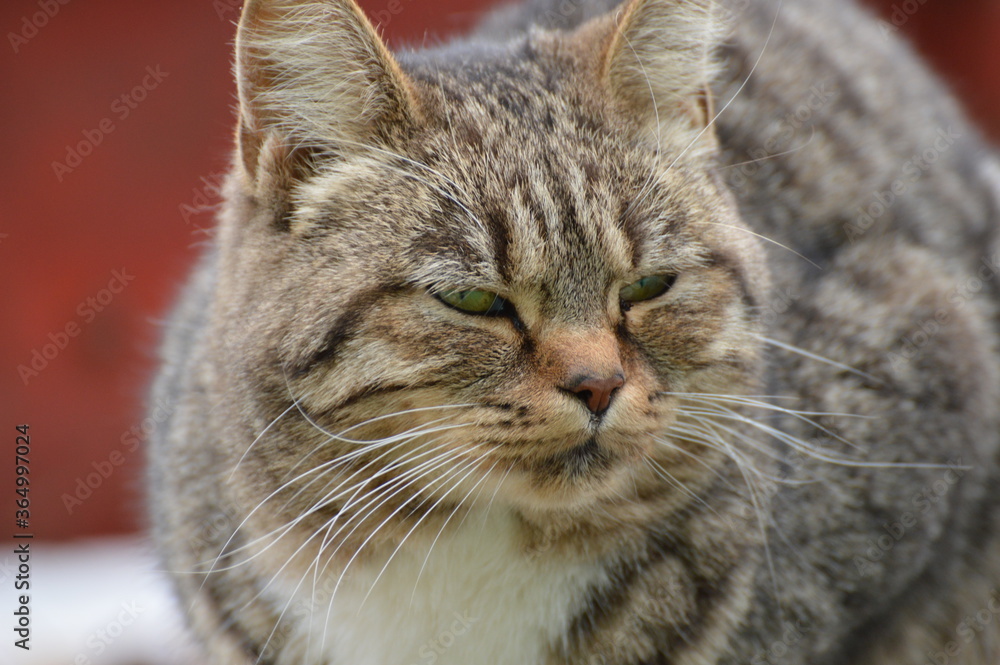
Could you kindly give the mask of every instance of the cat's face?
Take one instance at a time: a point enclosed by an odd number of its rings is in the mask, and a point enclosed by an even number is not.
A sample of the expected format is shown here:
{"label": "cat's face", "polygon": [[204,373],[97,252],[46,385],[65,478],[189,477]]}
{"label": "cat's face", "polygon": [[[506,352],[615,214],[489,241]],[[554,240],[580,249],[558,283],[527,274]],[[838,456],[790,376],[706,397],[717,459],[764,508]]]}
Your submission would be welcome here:
{"label": "cat's face", "polygon": [[[665,464],[680,478],[703,473],[718,452],[668,433],[678,417],[676,393],[740,393],[758,385],[758,346],[753,308],[765,283],[758,250],[712,171],[713,144],[701,107],[646,106],[626,99],[628,81],[615,80],[615,36],[622,27],[606,20],[567,36],[538,34],[525,43],[468,54],[461,69],[439,67],[433,57],[398,68],[386,63],[387,110],[370,135],[331,138],[337,147],[296,154],[267,137],[242,147],[256,178],[245,175],[256,200],[232,206],[224,237],[223,291],[231,309],[219,323],[232,370],[231,387],[249,396],[249,432],[271,426],[243,463],[250,477],[266,478],[262,492],[299,474],[312,504],[368,478],[372,487],[452,503],[478,495],[533,511],[580,506],[628,491]],[[251,441],[242,441],[230,453],[241,457]],[[657,17],[631,16],[632,23]],[[337,20],[361,21],[348,13]]]}

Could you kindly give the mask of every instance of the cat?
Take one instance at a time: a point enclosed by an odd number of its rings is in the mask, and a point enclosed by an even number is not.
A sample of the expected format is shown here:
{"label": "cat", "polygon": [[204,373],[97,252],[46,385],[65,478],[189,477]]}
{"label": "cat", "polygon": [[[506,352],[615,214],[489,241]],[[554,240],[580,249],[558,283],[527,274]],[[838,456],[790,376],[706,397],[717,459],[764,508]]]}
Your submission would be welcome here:
{"label": "cat", "polygon": [[392,53],[353,0],[248,0],[237,30],[235,63],[239,102],[236,148],[219,225],[169,325],[154,395],[172,414],[150,443],[149,483],[154,538],[209,663],[349,665],[979,664],[1000,663],[1000,550],[998,543],[1000,177],[997,156],[906,46],[854,3],[816,0],[535,0],[498,9],[467,37],[427,49]]}

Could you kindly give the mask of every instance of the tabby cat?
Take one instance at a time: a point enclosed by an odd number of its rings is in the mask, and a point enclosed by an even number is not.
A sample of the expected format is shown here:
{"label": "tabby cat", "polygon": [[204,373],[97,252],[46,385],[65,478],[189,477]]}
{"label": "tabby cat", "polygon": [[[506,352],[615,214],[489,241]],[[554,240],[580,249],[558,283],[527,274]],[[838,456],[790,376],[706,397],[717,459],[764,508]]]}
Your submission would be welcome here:
{"label": "tabby cat", "polygon": [[352,665],[980,664],[1000,662],[1000,566],[997,457],[1000,446],[1000,166],[948,95],[886,26],[848,2],[797,0],[534,0],[493,12],[469,38],[393,55],[353,0],[247,0],[235,39],[239,113],[235,153],[219,227],[170,325],[155,402],[169,401],[172,417],[152,440],[150,474],[155,538],[211,664]]}

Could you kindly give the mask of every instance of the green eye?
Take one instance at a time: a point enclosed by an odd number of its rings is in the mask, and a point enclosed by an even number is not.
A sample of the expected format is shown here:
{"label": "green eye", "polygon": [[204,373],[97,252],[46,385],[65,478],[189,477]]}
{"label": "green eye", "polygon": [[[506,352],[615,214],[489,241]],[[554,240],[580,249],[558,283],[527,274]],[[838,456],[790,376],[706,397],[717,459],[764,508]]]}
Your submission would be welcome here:
{"label": "green eye", "polygon": [[619,295],[621,301],[628,304],[650,300],[666,292],[673,284],[676,278],[675,276],[667,275],[654,275],[645,277],[621,289]]}
{"label": "green eye", "polygon": [[437,292],[437,297],[446,304],[459,310],[470,314],[487,315],[491,316],[503,314],[510,307],[508,302],[495,293],[483,290],[452,290]]}

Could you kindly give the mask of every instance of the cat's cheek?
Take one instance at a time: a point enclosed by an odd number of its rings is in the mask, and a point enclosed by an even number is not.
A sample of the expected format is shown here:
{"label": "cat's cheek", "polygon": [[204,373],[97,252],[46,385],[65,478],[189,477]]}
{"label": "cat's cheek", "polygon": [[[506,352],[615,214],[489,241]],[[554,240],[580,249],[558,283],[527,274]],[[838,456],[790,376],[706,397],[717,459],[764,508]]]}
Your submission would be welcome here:
{"label": "cat's cheek", "polygon": [[738,292],[729,284],[721,282],[701,293],[684,295],[626,321],[630,337],[663,381],[674,383],[680,374],[710,369],[717,365],[729,365],[734,358],[760,346],[753,337],[754,329],[747,323],[750,318]]}

